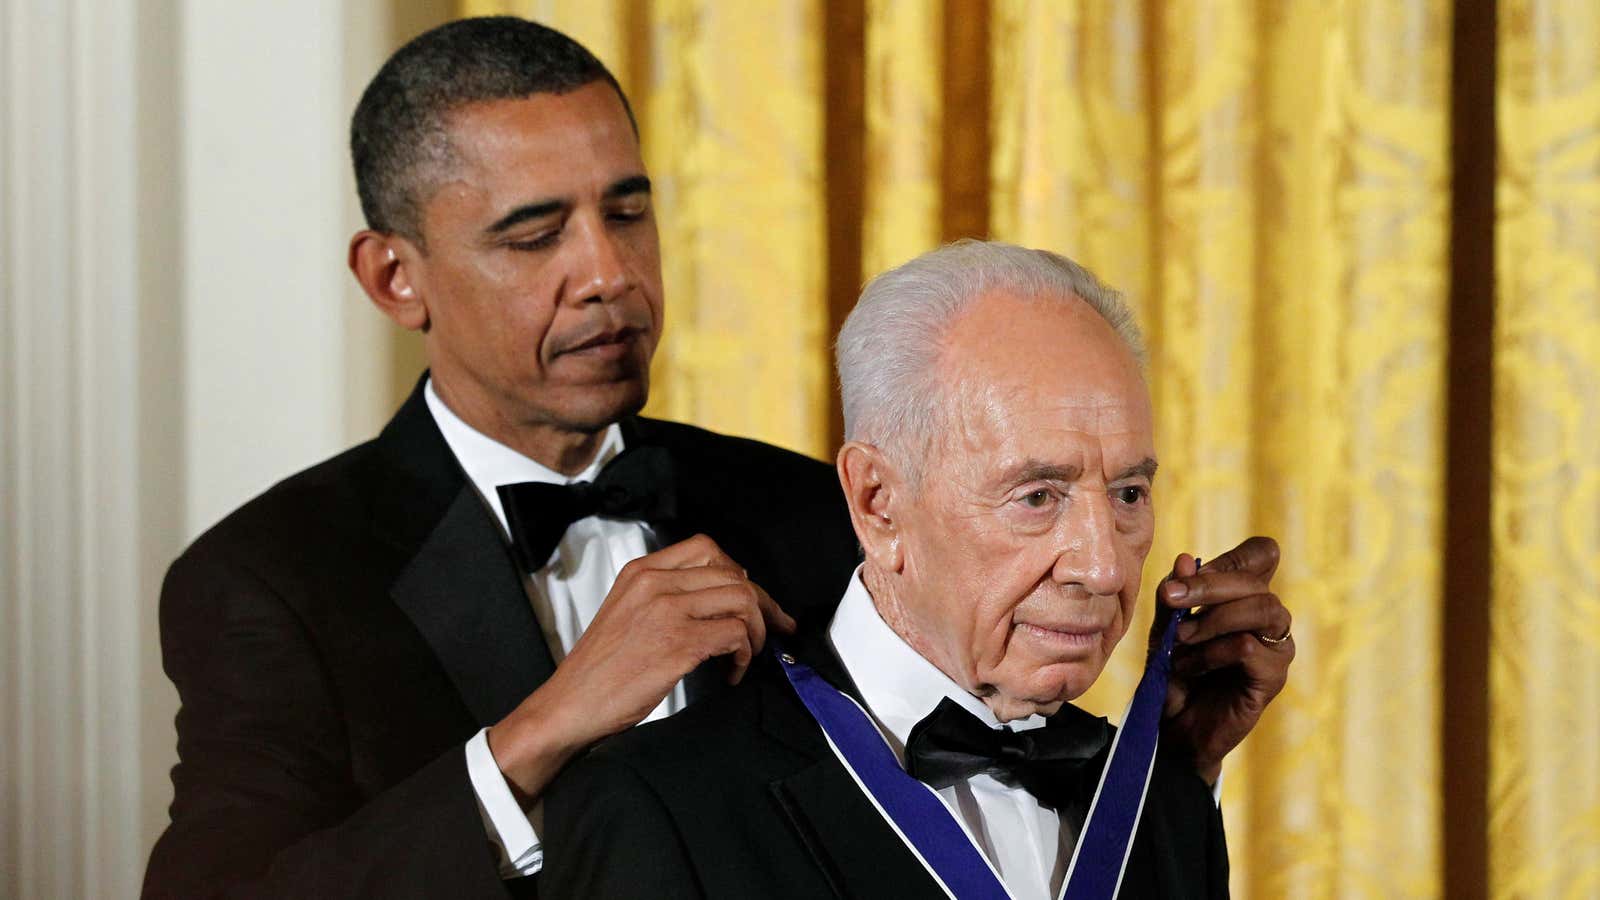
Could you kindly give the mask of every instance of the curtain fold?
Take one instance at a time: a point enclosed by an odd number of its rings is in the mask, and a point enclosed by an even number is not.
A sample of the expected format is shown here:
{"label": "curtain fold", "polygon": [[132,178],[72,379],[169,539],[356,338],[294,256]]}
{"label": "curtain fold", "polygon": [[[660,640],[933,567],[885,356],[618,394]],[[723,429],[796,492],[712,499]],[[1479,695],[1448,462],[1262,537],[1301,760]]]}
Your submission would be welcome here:
{"label": "curtain fold", "polygon": [[[1059,4],[1018,0],[996,4],[994,235],[1071,254],[1127,291],[1150,340],[1161,472],[1156,492],[1161,524],[1145,580],[1159,580],[1179,550],[1215,555],[1249,532],[1274,533],[1284,548],[1278,590],[1293,604],[1300,653],[1288,690],[1230,765],[1225,800],[1238,896],[1433,896],[1439,892],[1437,689],[1446,233],[1448,222],[1448,8],[1446,4]],[[1138,654],[1124,652],[1085,703],[1112,713],[1138,676]]]}
{"label": "curtain fold", "polygon": [[1591,897],[1600,895],[1600,114],[1600,9],[1582,0],[1517,0],[1501,4],[1499,25],[1497,222],[1491,508],[1493,581],[1490,621],[1490,877],[1495,895],[1507,897]]}
{"label": "curtain fold", "polygon": [[[1445,603],[1478,603],[1489,609],[1488,896],[1600,896],[1600,383],[1600,11],[1584,0],[1507,0],[1499,5],[1497,127],[1498,148],[1492,445],[1492,582],[1481,597],[1444,597],[1449,362],[1453,4],[1443,0],[1097,2],[1050,0],[648,0],[466,0],[462,11],[528,14],[590,43],[631,91],[658,192],[669,315],[649,411],[829,457],[837,434],[827,345],[840,319],[838,291],[945,240],[971,233],[1057,250],[1089,266],[1128,296],[1149,339],[1160,459],[1158,540],[1144,575],[1152,587],[1182,549],[1211,557],[1253,532],[1278,536],[1285,559],[1276,585],[1295,612],[1299,654],[1287,690],[1227,767],[1224,802],[1238,897],[1438,897],[1445,891],[1444,834],[1483,825],[1442,820],[1442,721],[1459,686],[1443,682]],[[1116,715],[1137,679],[1142,642],[1131,637],[1083,705]],[[829,260],[827,228],[860,235],[860,254]]]}
{"label": "curtain fold", "polygon": [[943,159],[944,103],[940,86],[943,55],[944,11],[940,4],[866,0],[864,89],[866,142],[861,276],[863,280],[939,244],[943,209],[940,180]]}
{"label": "curtain fold", "polygon": [[1444,451],[1444,380],[1448,310],[1450,6],[1444,2],[1287,4],[1261,22],[1258,206],[1253,238],[1258,250],[1255,409],[1250,429],[1258,444],[1248,470],[1258,486],[1251,524],[1280,536],[1286,552],[1280,591],[1294,602],[1301,652],[1279,713],[1262,721],[1261,740],[1247,749],[1254,789],[1243,799],[1254,839],[1246,881],[1252,896],[1437,896],[1441,891],[1440,752],[1440,630]]}
{"label": "curtain fold", "polygon": [[745,4],[707,4],[693,0],[660,0],[647,6],[651,62],[642,100],[645,157],[655,183],[663,242],[663,272],[669,313],[666,336],[653,370],[650,413],[766,440],[813,455],[825,456],[830,391],[825,276],[822,74],[817,4],[808,0]]}

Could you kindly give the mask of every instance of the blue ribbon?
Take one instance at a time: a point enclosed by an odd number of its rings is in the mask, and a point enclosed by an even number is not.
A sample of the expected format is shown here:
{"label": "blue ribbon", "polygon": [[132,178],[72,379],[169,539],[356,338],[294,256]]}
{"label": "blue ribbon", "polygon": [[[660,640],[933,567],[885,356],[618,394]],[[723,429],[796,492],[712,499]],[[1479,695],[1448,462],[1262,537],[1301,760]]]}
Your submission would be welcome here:
{"label": "blue ribbon", "polygon": [[[960,900],[985,900],[1011,897],[998,875],[933,789],[907,774],[880,731],[863,709],[807,666],[785,652],[774,642],[771,649],[800,699],[823,730],[831,747],[864,792],[948,894]],[[1160,645],[1150,652],[1143,675],[1114,742],[1063,885],[1062,900],[1107,900],[1116,894],[1137,824],[1155,755],[1177,624],[1186,614],[1176,610],[1165,627]]]}
{"label": "blue ribbon", "polygon": [[1115,740],[1074,853],[1072,862],[1064,881],[1062,897],[1066,900],[1114,897],[1120,884],[1143,805],[1159,741],[1160,724],[1171,668],[1171,656],[1178,622],[1187,616],[1185,609],[1172,612],[1159,645],[1148,654],[1146,666]]}

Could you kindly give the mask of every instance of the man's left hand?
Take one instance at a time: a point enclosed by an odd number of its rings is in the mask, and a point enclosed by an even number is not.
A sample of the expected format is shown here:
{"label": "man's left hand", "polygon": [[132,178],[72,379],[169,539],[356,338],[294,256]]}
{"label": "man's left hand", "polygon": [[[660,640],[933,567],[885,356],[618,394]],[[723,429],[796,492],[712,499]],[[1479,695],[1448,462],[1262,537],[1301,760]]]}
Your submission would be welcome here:
{"label": "man's left hand", "polygon": [[[1222,759],[1253,729],[1268,704],[1283,689],[1295,650],[1290,613],[1269,587],[1280,557],[1277,542],[1268,537],[1252,537],[1197,570],[1195,558],[1188,554],[1178,556],[1172,574],[1157,588],[1158,610],[1198,607],[1194,616],[1179,624],[1164,715],[1163,735],[1177,741],[1192,754],[1198,773],[1213,785],[1220,774]],[[1151,641],[1158,641],[1167,617],[1157,614]]]}

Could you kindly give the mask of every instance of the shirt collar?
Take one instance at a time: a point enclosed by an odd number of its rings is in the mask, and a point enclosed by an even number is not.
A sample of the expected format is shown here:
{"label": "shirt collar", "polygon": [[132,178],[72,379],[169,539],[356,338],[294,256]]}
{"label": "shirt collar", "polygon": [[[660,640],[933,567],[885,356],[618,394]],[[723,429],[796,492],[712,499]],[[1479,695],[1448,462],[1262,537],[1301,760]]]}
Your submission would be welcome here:
{"label": "shirt collar", "polygon": [[1008,727],[1018,731],[1044,726],[1044,717],[1036,715],[1002,725],[987,706],[912,648],[882,619],[862,578],[862,567],[857,566],[827,632],[833,650],[903,764],[905,743],[912,728],[947,696],[992,728]]}
{"label": "shirt collar", "polygon": [[599,451],[589,466],[576,475],[566,476],[551,469],[473,428],[452,411],[438,396],[430,376],[424,387],[425,401],[447,444],[465,472],[476,491],[493,512],[503,531],[510,533],[496,486],[533,481],[555,484],[568,484],[580,481],[594,481],[602,467],[623,451],[624,445],[620,427],[615,422],[607,428]]}

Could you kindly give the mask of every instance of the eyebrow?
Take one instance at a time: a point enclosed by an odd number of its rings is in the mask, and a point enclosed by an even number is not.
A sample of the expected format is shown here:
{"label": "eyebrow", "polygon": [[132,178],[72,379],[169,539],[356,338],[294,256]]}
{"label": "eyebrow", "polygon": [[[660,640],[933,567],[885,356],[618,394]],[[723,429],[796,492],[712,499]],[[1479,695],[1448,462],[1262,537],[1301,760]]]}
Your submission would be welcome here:
{"label": "eyebrow", "polygon": [[[1077,481],[1082,475],[1082,469],[1077,466],[1048,463],[1035,459],[1027,459],[1007,471],[1003,480],[1008,484],[1019,484],[1035,481]],[[1153,480],[1158,465],[1155,459],[1147,457],[1138,463],[1126,468],[1116,475],[1111,481],[1115,482],[1138,476],[1142,476],[1148,480]]]}
{"label": "eyebrow", "polygon": [[519,206],[485,229],[486,234],[495,235],[502,233],[523,222],[548,216],[558,212],[567,206],[567,202],[560,200],[545,200]]}
{"label": "eyebrow", "polygon": [[[570,201],[562,199],[548,199],[520,205],[486,228],[485,233],[489,235],[498,235],[521,223],[555,214],[570,205]],[[651,192],[651,181],[646,175],[637,175],[624,178],[610,185],[602,196],[604,200],[613,200],[642,193],[647,194]]]}
{"label": "eyebrow", "polygon": [[621,179],[609,187],[603,195],[603,199],[609,200],[642,193],[647,194],[651,193],[652,184],[649,178],[643,175],[636,175]]}
{"label": "eyebrow", "polygon": [[1077,466],[1048,463],[1034,459],[1027,459],[1008,470],[1003,479],[1010,484],[1020,484],[1033,481],[1074,481],[1081,477],[1083,471]]}
{"label": "eyebrow", "polygon": [[1140,476],[1153,481],[1158,465],[1154,458],[1147,457],[1140,462],[1123,470],[1111,481],[1121,481],[1131,477]]}

